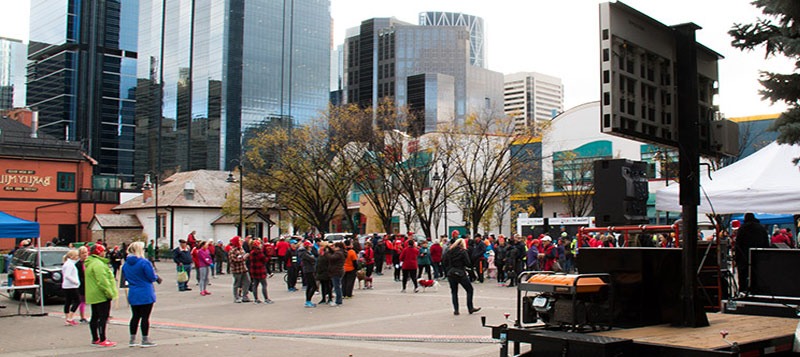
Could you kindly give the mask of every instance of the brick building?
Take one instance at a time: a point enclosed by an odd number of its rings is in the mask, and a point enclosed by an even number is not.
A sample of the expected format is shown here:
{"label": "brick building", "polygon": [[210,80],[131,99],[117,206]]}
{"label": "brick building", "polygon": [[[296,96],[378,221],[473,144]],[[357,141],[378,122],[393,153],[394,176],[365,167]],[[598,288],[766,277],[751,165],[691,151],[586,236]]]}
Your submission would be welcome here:
{"label": "brick building", "polygon": [[[42,242],[50,242],[57,236],[62,243],[91,240],[87,225],[96,213],[111,213],[110,209],[119,203],[119,180],[114,177],[92,177],[93,167],[98,163],[82,151],[80,143],[60,140],[40,135],[34,135],[32,129],[21,122],[3,117],[0,121],[0,210],[17,217],[40,222]],[[0,240],[0,251],[13,248],[14,240]]]}

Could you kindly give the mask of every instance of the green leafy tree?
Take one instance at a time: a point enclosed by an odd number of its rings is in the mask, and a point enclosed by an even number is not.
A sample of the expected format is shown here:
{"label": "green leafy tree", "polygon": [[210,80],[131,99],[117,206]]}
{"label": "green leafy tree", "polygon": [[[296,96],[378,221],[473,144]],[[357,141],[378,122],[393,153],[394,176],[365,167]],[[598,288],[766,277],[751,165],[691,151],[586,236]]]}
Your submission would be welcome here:
{"label": "green leafy tree", "polygon": [[788,104],[788,109],[773,124],[771,129],[779,132],[778,143],[800,143],[800,73],[796,73],[800,67],[800,2],[793,0],[756,0],[751,3],[763,12],[764,18],[758,18],[756,22],[748,24],[735,24],[728,33],[733,37],[732,46],[739,49],[751,51],[759,47],[763,46],[766,58],[781,55],[795,61],[795,68],[794,73],[777,73],[762,70],[760,82],[764,88],[760,92],[764,99],[769,99],[774,103],[780,101]]}

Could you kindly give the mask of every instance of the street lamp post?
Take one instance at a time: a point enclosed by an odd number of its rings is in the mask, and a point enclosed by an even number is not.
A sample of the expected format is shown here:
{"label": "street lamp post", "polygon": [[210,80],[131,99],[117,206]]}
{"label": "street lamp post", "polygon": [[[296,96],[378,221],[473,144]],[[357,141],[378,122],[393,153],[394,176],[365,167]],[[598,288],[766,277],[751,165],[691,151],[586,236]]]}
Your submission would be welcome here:
{"label": "street lamp post", "polygon": [[443,194],[444,202],[444,228],[446,236],[450,239],[450,234],[448,226],[448,219],[447,214],[448,210],[447,189],[447,164],[442,162],[443,178],[443,186],[444,190]]}
{"label": "street lamp post", "polygon": [[[239,171],[239,225],[237,229],[237,234],[241,237],[245,231],[243,228],[243,166],[239,160],[235,159],[231,162],[235,161],[238,163],[237,167]],[[229,175],[226,181],[229,182],[236,182],[232,172],[229,172]]]}
{"label": "street lamp post", "polygon": [[[434,173],[433,177],[431,179],[432,183],[437,183],[436,184],[437,187],[439,183],[442,179],[439,175],[438,170],[435,170]],[[429,237],[432,239],[438,238],[438,222],[434,227],[434,236],[436,237]],[[432,196],[433,186],[435,185],[432,184],[431,190],[431,194]],[[433,201],[431,197],[431,205],[433,205]],[[446,206],[446,202],[445,200],[445,204]],[[445,210],[446,212],[446,208],[445,206]]]}
{"label": "street lamp post", "polygon": [[158,214],[158,176],[152,172],[153,180],[151,183],[151,173],[147,173],[145,176],[145,181],[143,185],[143,190],[145,190],[153,188],[154,192],[154,222],[155,226],[154,233],[154,245],[157,251],[159,244],[160,228],[159,224],[160,218]]}

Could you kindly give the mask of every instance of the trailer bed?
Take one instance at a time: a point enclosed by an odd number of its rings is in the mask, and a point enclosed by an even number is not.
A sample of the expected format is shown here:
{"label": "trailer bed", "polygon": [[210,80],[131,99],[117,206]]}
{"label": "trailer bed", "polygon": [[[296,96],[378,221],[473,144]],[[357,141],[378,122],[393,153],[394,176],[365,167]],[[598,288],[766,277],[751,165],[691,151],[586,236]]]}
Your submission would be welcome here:
{"label": "trailer bed", "polygon": [[668,325],[660,325],[592,333],[593,335],[627,339],[633,340],[635,344],[646,344],[681,348],[718,350],[731,347],[721,338],[720,331],[724,330],[728,331],[727,341],[737,342],[742,350],[748,350],[747,346],[754,345],[765,345],[765,348],[773,347],[777,351],[785,350],[787,340],[790,348],[799,319],[715,313],[707,314],[710,326],[697,328],[676,327]]}

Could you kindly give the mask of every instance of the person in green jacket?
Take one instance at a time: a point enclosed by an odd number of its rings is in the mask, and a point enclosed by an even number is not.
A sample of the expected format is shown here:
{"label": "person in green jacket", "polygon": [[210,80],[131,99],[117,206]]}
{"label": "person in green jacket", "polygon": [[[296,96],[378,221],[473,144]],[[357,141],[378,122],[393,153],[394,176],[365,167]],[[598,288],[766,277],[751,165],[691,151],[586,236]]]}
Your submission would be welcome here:
{"label": "person in green jacket", "polygon": [[85,260],[85,302],[91,306],[92,313],[90,321],[90,329],[92,336],[92,345],[99,347],[112,347],[117,345],[106,338],[106,326],[110,313],[112,299],[117,298],[118,294],[113,274],[109,266],[109,260],[105,258],[106,250],[102,244],[95,244],[91,250],[91,255]]}

